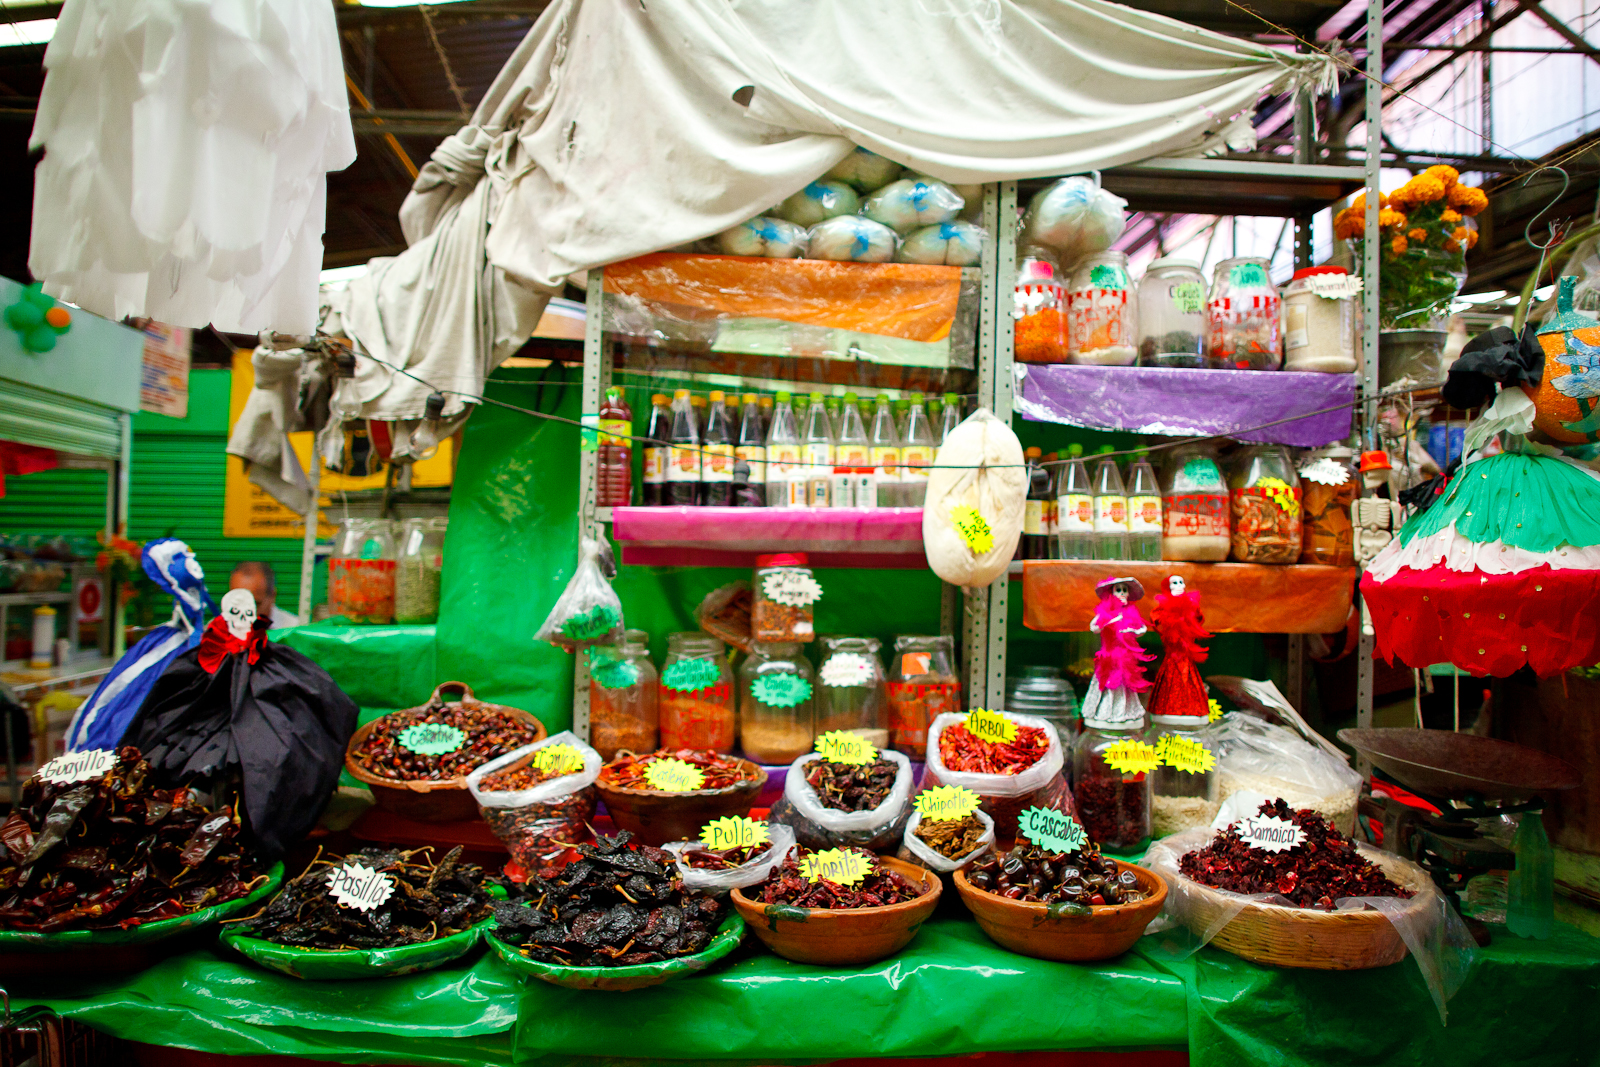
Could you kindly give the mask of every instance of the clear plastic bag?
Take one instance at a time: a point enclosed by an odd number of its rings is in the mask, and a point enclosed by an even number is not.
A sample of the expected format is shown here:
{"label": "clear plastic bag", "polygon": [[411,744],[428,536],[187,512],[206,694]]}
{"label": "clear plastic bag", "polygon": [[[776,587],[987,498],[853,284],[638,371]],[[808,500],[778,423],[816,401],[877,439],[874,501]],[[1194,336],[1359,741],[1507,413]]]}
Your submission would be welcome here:
{"label": "clear plastic bag", "polygon": [[835,179],[848,183],[859,192],[866,193],[879,189],[893,181],[901,171],[901,165],[867,149],[859,146],[825,174],[825,178]]}
{"label": "clear plastic bag", "polygon": [[[499,840],[505,844],[513,860],[530,873],[556,858],[568,847],[586,839],[596,810],[597,794],[594,785],[603,764],[598,752],[567,730],[539,741],[520,747],[475,769],[466,777],[466,786],[478,805],[482,818]],[[539,783],[529,789],[485,791],[480,786],[485,777],[516,764],[543,748],[559,744],[569,745],[583,756],[584,764],[581,770]]]}
{"label": "clear plastic bag", "polygon": [[1070,788],[1062,774],[1065,756],[1059,737],[1047,721],[1037,717],[1007,712],[1007,716],[1021,726],[1031,726],[1043,729],[1050,743],[1045,755],[1030,767],[1015,775],[969,773],[951,770],[944,765],[939,749],[939,737],[945,728],[963,722],[966,716],[960,713],[944,713],[935,718],[928,731],[925,769],[918,788],[919,792],[942,785],[968,789],[982,797],[981,809],[994,819],[996,837],[1006,844],[1015,839],[1018,816],[1026,807],[1036,806],[1053,809],[1077,817],[1077,810]]}
{"label": "clear plastic bag", "polygon": [[685,889],[719,894],[760,883],[773,874],[796,846],[795,832],[790,826],[772,822],[769,826],[770,847],[750,862],[727,870],[710,870],[691,867],[682,854],[690,849],[704,846],[702,841],[672,842],[662,847],[673,854]]}
{"label": "clear plastic bag", "polygon": [[789,197],[771,211],[771,215],[803,227],[813,226],[833,217],[855,215],[861,204],[854,189],[842,181],[820,180],[811,183]]}
{"label": "clear plastic bag", "polygon": [[968,222],[952,221],[919,228],[908,235],[895,256],[897,262],[968,267],[979,265],[988,233],[982,227]]}
{"label": "clear plastic bag", "polygon": [[861,205],[861,213],[866,218],[882,224],[904,236],[919,228],[954,220],[966,205],[964,199],[944,182],[929,178],[898,180],[880,189]]}
{"label": "clear plastic bag", "polygon": [[899,242],[897,234],[889,227],[869,219],[856,216],[840,216],[828,219],[812,227],[808,235],[808,257],[814,259],[859,262],[888,262],[892,260]]}
{"label": "clear plastic bag", "polygon": [[986,828],[977,847],[959,859],[951,859],[933,850],[913,833],[922,820],[922,813],[914,811],[905,828],[899,858],[915,863],[941,874],[947,874],[967,866],[994,847],[995,839],[994,821],[985,811],[979,810],[973,813]]}
{"label": "clear plastic bag", "polygon": [[[1026,486],[1022,446],[1011,428],[982,407],[954,428],[936,453],[924,501],[923,540],[930,567],[946,582],[969,588],[984,588],[1006,573],[1021,534]],[[991,543],[985,547],[964,537],[956,519],[964,516],[970,528],[973,511],[987,528]]]}
{"label": "clear plastic bag", "polygon": [[717,251],[731,255],[784,259],[805,257],[807,245],[806,227],[783,219],[761,216],[749,220],[721,233],[714,239]]}
{"label": "clear plastic bag", "polygon": [[1204,741],[1217,755],[1218,800],[1225,805],[1232,794],[1247,791],[1285,800],[1292,809],[1314,808],[1347,837],[1354,833],[1356,807],[1363,777],[1346,764],[1300,738],[1293,731],[1235,711],[1203,731]]}
{"label": "clear plastic bag", "polygon": [[1072,267],[1082,256],[1107,250],[1123,232],[1126,221],[1126,201],[1100,187],[1098,176],[1078,175],[1061,179],[1033,196],[1023,217],[1019,246],[1034,243],[1043,244],[1059,252],[1063,266]]}
{"label": "clear plastic bag", "polygon": [[[571,652],[594,645],[615,643],[621,636],[624,628],[621,602],[601,569],[602,543],[594,539],[582,538],[578,565],[565,589],[535,636]],[[609,557],[609,546],[605,550]]]}
{"label": "clear plastic bag", "polygon": [[875,808],[860,812],[846,812],[824,807],[806,779],[808,764],[823,757],[818,753],[810,753],[797,759],[787,772],[784,794],[771,810],[771,821],[791,826],[801,844],[810,849],[862,846],[878,852],[890,851],[898,846],[906,824],[912,813],[910,802],[914,781],[909,759],[899,752],[887,751],[879,754],[898,766],[894,785],[888,797]]}

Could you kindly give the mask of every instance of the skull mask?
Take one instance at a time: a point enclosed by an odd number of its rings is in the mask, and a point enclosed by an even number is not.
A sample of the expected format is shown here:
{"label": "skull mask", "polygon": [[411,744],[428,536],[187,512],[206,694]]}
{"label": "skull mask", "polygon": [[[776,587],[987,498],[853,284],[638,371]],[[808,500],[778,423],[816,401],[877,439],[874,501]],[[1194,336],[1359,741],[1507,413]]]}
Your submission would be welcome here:
{"label": "skull mask", "polygon": [[1186,587],[1185,579],[1179,575],[1171,575],[1168,580],[1168,585],[1170,593],[1175,596],[1180,596],[1184,595]]}
{"label": "skull mask", "polygon": [[237,639],[243,640],[248,637],[257,617],[257,611],[254,597],[248,590],[234,589],[225,594],[221,601],[222,616],[230,633]]}

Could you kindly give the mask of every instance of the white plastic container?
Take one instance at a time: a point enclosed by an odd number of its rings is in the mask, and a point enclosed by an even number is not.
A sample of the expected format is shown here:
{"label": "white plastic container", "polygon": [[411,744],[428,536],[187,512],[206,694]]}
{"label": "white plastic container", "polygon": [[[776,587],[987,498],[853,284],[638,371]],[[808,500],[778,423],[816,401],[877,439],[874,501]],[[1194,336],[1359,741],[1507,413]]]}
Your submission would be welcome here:
{"label": "white plastic container", "polygon": [[1358,289],[1344,267],[1320,266],[1297,270],[1282,295],[1283,331],[1286,370],[1331,373],[1353,373],[1359,368],[1356,353]]}

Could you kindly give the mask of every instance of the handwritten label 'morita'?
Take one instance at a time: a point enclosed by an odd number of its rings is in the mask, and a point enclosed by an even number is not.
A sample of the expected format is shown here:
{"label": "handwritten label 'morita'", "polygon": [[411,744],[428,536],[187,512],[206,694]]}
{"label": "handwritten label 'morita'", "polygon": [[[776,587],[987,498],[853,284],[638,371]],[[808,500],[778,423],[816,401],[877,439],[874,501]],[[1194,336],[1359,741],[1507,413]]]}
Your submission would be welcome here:
{"label": "handwritten label 'morita'", "polygon": [[338,905],[364,912],[372,910],[388,900],[394,889],[394,880],[387,875],[359,863],[349,863],[330,871],[328,877],[329,890]]}
{"label": "handwritten label 'morita'", "polygon": [[398,739],[402,746],[421,755],[440,755],[456,751],[464,744],[467,735],[464,731],[454,726],[438,723],[418,723],[404,729]]}
{"label": "handwritten label 'morita'", "polygon": [[730,816],[716,819],[703,826],[700,832],[700,840],[709,849],[716,851],[739,848],[750,848],[770,841],[768,824],[743,817]]}
{"label": "handwritten label 'morita'", "polygon": [[116,752],[105,749],[93,749],[56,757],[42,766],[37,773],[39,778],[49,784],[71,784],[100,777],[106,774],[116,763]]}
{"label": "handwritten label 'morita'", "polygon": [[948,821],[964,818],[977,810],[981,802],[979,795],[963,787],[937,786],[924,791],[915,798],[914,806],[924,819],[931,821]]}
{"label": "handwritten label 'morita'", "polygon": [[803,876],[813,882],[825,880],[842,885],[853,885],[863,881],[867,872],[867,860],[858,852],[832,849],[813,853],[801,859],[801,868]]}
{"label": "handwritten label 'morita'", "polygon": [[1286,851],[1302,843],[1305,838],[1304,830],[1289,821],[1273,816],[1251,816],[1236,824],[1237,830],[1246,845],[1254,849],[1276,853]]}
{"label": "handwritten label 'morita'", "polygon": [[1039,847],[1053,853],[1063,853],[1079,851],[1088,840],[1086,832],[1078,822],[1067,814],[1052,809],[1036,807],[1026,808],[1020,815],[1018,825],[1019,833]]}
{"label": "handwritten label 'morita'", "polygon": [[974,708],[969,711],[964,723],[966,729],[980,740],[994,744],[1014,742],[1017,732],[1017,724],[1004,714],[981,708]]}

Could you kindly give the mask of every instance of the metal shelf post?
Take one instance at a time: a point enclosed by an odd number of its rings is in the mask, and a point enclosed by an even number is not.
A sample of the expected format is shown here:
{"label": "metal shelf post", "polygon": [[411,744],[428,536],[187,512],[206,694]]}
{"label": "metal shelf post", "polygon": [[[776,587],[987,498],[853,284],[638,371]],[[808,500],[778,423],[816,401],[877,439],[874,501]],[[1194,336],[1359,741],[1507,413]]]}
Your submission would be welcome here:
{"label": "metal shelf post", "polygon": [[[1376,425],[1377,413],[1380,306],[1378,281],[1380,268],[1379,215],[1383,65],[1383,0],[1367,0],[1366,35],[1369,51],[1366,63],[1365,96],[1366,148],[1366,201],[1362,272],[1365,282],[1363,289],[1363,425],[1367,430]],[[1374,699],[1374,637],[1362,633],[1358,649],[1357,725],[1364,728],[1371,725]],[[1368,769],[1364,759],[1360,768],[1366,774]]]}
{"label": "metal shelf post", "polygon": [[[581,417],[587,426],[592,420],[597,428],[601,399],[612,380],[612,366],[603,338],[602,269],[591,269],[587,281]],[[598,539],[605,536],[599,518],[596,497],[598,451],[597,447],[579,450],[579,509],[578,522],[580,538]],[[590,680],[586,658],[577,654],[574,667],[573,714],[572,731],[587,742],[590,730]]]}

